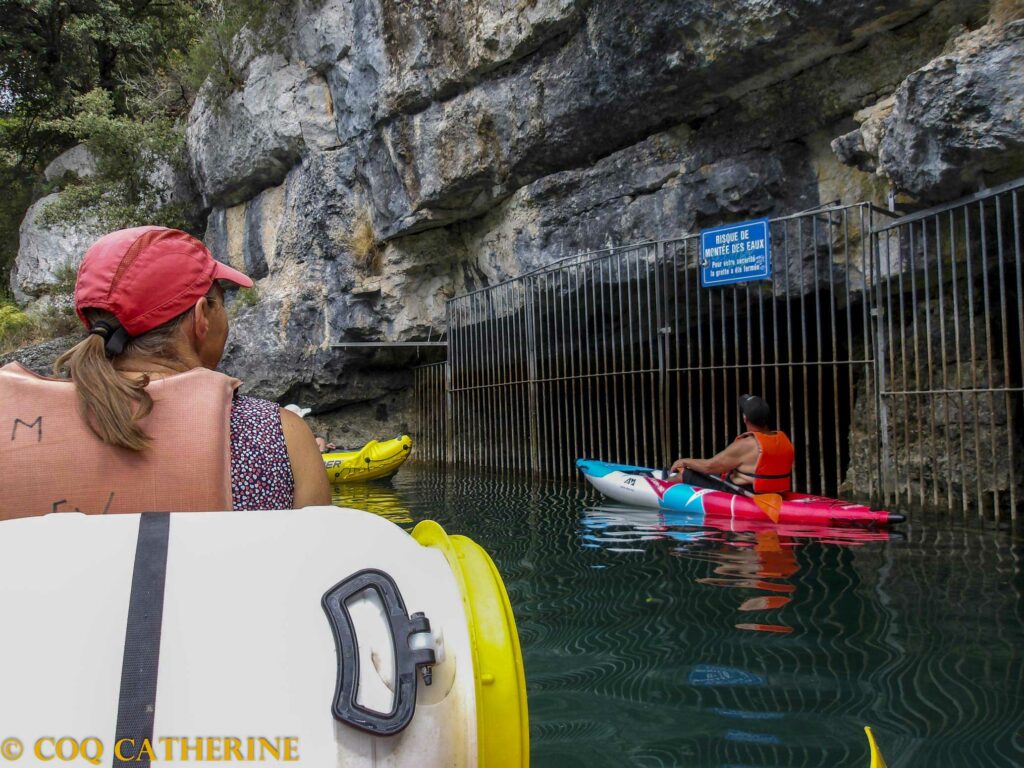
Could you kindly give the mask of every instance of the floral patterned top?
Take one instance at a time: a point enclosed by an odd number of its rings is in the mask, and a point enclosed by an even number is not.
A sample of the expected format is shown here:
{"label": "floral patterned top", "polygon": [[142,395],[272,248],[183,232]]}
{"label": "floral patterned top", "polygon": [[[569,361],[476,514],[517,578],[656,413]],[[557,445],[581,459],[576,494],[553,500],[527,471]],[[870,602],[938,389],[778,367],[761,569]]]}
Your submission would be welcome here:
{"label": "floral patterned top", "polygon": [[230,416],[231,471],[233,510],[291,509],[294,502],[294,480],[283,433],[279,407],[275,402],[236,394]]}

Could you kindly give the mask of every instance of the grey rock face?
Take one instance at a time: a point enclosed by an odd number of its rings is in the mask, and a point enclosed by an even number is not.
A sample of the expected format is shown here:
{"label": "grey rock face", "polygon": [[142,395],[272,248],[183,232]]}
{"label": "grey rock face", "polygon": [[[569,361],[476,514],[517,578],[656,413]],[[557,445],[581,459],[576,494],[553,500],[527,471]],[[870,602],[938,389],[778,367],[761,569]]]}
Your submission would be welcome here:
{"label": "grey rock face", "polygon": [[201,93],[190,115],[186,135],[195,173],[205,200],[210,204],[231,205],[249,198],[263,189],[279,184],[307,147],[327,149],[338,143],[334,128],[331,94],[323,77],[299,63],[287,62],[278,54],[256,56],[249,65],[245,87],[218,101],[219,95],[210,88]]}
{"label": "grey rock face", "polygon": [[80,335],[69,335],[57,338],[12,352],[0,356],[0,366],[16,361],[30,370],[43,375],[53,375],[53,364],[59,356],[83,339]]}
{"label": "grey rock face", "polygon": [[47,181],[59,181],[69,174],[76,177],[83,178],[93,175],[96,171],[96,161],[89,149],[84,145],[80,144],[64,152],[48,164],[44,171],[44,175]]}
{"label": "grey rock face", "polygon": [[[239,46],[244,87],[218,101],[206,90],[189,118],[188,140],[196,177],[210,211],[207,241],[217,255],[257,277],[258,299],[235,300],[225,367],[259,395],[312,406],[324,425],[357,422],[369,430],[382,404],[400,428],[409,365],[427,360],[406,349],[334,348],[333,342],[437,339],[445,329],[445,300],[582,251],[683,234],[732,220],[796,212],[842,197],[848,203],[864,198],[833,180],[857,177],[828,152],[825,139],[862,126],[851,138],[848,157],[873,173],[896,90],[909,76],[944,52],[953,28],[977,27],[990,5],[982,0],[903,0],[893,3],[707,2],[556,0],[511,4],[382,0],[303,0],[277,52],[257,54],[258,45]],[[858,266],[841,261],[826,231],[790,252],[789,275],[813,276],[775,285],[776,292],[803,295],[822,288],[826,276],[863,286]],[[361,267],[353,234],[368,219],[381,254],[376,263]]]}
{"label": "grey rock face", "polygon": [[989,184],[1014,177],[1024,172],[1024,77],[1024,19],[1004,24],[994,24],[959,37],[954,50],[937,58],[902,81],[893,98],[873,112],[860,114],[861,128],[837,139],[833,146],[841,161],[887,176],[898,189],[926,202],[948,200],[977,187],[982,180]]}
{"label": "grey rock face", "polygon": [[55,201],[59,192],[43,197],[29,208],[19,230],[19,251],[11,273],[11,288],[16,300],[21,303],[26,303],[48,293],[67,283],[69,274],[73,275],[86,250],[101,233],[96,225],[85,225],[44,227],[38,219],[47,205]]}
{"label": "grey rock face", "polygon": [[[213,105],[209,94],[197,102],[190,119],[189,142],[203,194],[212,205],[231,205],[279,182],[301,154],[315,147],[362,143],[360,163],[381,234],[388,238],[479,216],[524,185],[553,172],[587,164],[667,126],[716,113],[732,101],[793,76],[904,23],[937,5],[930,0],[904,0],[879,9],[849,0],[790,9],[779,3],[720,2],[682,7],[673,2],[622,3],[549,0],[498,12],[485,3],[333,1],[311,6],[299,5],[289,60],[277,55],[258,56],[249,61],[244,89]],[[325,114],[333,112],[334,136],[326,133]]]}

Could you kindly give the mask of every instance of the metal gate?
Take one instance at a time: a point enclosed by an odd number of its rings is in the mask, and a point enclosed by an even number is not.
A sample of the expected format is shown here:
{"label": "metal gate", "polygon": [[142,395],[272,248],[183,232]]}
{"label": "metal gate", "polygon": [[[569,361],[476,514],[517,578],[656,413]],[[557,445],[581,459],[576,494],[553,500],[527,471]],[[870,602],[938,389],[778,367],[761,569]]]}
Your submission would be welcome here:
{"label": "metal gate", "polygon": [[[586,456],[639,465],[664,466],[680,456],[707,457],[722,449],[741,428],[736,399],[745,392],[760,394],[774,406],[777,426],[789,434],[799,451],[793,482],[801,490],[892,504],[985,510],[1017,516],[1024,454],[1020,444],[1022,332],[1020,181],[944,207],[901,218],[868,204],[829,207],[771,220],[773,280],[702,289],[697,235],[578,254],[517,278],[449,300],[446,309],[449,335],[443,459],[453,465],[558,477],[575,477],[575,458]],[[433,419],[442,409],[435,389],[429,407]]]}
{"label": "metal gate", "polygon": [[1023,179],[942,207],[907,216],[878,229],[874,236],[881,275],[876,294],[879,400],[880,468],[886,499],[898,504],[949,509],[971,509],[996,517],[1017,517],[1024,471],[1024,452],[1021,440],[1024,345],[1024,293],[1022,289],[1022,239],[1020,198]]}
{"label": "metal gate", "polygon": [[869,341],[870,226],[880,212],[865,204],[825,209],[772,220],[774,282],[701,289],[696,235],[577,255],[510,281],[456,298],[448,303],[451,428],[451,462],[460,465],[523,470],[551,476],[573,476],[576,457],[593,456],[626,463],[663,467],[678,456],[707,456],[719,450],[741,429],[736,404],[740,393],[757,392],[776,404],[779,426],[791,434],[802,453],[795,480],[803,489],[837,492],[850,455],[845,429],[854,408],[875,408],[874,392],[859,382],[871,375],[873,348]]}

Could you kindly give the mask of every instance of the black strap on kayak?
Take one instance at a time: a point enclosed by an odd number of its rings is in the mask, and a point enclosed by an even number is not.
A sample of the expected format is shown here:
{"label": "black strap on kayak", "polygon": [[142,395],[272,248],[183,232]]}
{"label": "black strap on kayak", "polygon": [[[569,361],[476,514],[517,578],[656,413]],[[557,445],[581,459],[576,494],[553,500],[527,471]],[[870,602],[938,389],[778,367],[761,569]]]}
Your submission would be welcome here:
{"label": "black strap on kayak", "polygon": [[138,756],[137,760],[120,760],[115,752],[113,766],[150,766],[150,760],[137,750],[144,740],[153,738],[155,709],[169,532],[169,513],[146,513],[141,515],[126,629],[115,740],[131,739],[137,747],[126,752],[129,756]]}

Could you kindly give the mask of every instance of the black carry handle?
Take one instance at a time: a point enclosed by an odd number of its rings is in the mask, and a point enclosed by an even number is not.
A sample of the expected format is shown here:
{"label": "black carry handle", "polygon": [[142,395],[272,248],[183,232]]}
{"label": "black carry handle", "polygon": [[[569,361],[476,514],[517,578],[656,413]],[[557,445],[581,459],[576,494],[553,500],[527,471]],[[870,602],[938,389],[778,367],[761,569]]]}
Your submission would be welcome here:
{"label": "black carry handle", "polygon": [[[415,710],[418,667],[436,664],[435,652],[431,648],[412,650],[409,646],[409,636],[430,631],[430,622],[421,612],[409,617],[398,588],[391,576],[379,570],[368,569],[359,572],[339,583],[325,593],[321,601],[334,635],[338,657],[337,680],[331,713],[337,720],[374,735],[386,736],[400,733],[411,721]],[[358,650],[352,620],[346,604],[349,599],[368,588],[374,590],[381,600],[390,629],[395,662],[396,681],[394,704],[391,712],[383,713],[368,709],[357,703],[359,672]]]}

